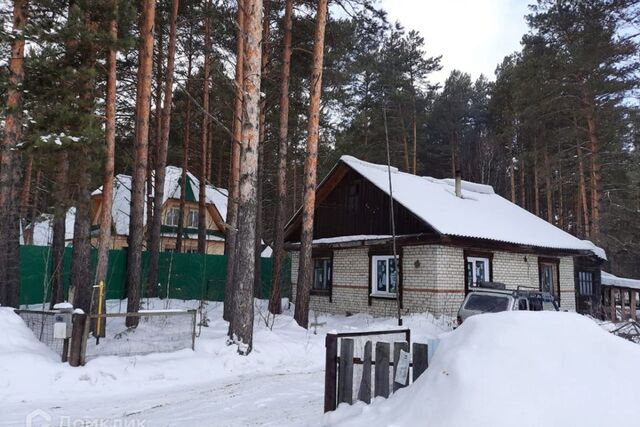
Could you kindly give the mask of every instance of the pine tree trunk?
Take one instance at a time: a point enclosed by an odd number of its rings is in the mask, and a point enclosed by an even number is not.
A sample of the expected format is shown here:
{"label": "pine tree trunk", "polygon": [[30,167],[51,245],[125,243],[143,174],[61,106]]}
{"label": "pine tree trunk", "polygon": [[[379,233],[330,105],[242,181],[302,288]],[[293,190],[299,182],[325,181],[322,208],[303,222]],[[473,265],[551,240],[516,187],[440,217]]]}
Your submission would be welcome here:
{"label": "pine tree trunk", "polygon": [[319,0],[317,8],[310,95],[310,100],[307,137],[307,149],[304,172],[304,196],[299,270],[294,317],[297,323],[304,328],[308,328],[310,291],[312,284],[312,249],[316,180],[320,114],[321,92],[326,22],[328,13],[327,0]]}
{"label": "pine tree trunk", "polygon": [[[38,216],[38,212],[40,201],[40,187],[42,180],[42,171],[38,169],[36,176],[35,183],[33,187],[33,199],[30,207],[29,218],[29,222],[33,223]],[[29,245],[33,245],[33,233],[34,229],[32,227],[25,236],[25,244]]]}
{"label": "pine tree trunk", "polygon": [[545,142],[544,153],[545,181],[545,193],[546,197],[547,217],[547,221],[552,224],[554,223],[553,219],[553,203],[551,183],[551,169],[548,152],[548,148]]}
{"label": "pine tree trunk", "polygon": [[244,21],[245,0],[239,0],[237,15],[236,65],[235,74],[235,96],[233,118],[233,139],[231,149],[228,190],[227,225],[225,236],[225,254],[227,259],[223,316],[224,320],[231,321],[231,305],[235,287],[233,275],[236,249],[238,210],[238,199],[240,171],[240,145],[243,119],[242,115],[243,105],[243,95],[242,91],[243,79],[244,45],[245,32]]}
{"label": "pine tree trunk", "polygon": [[75,186],[78,196],[75,205],[75,216],[71,266],[71,275],[69,295],[69,301],[73,304],[75,308],[79,308],[89,313],[91,309],[91,297],[93,281],[92,281],[90,265],[91,240],[90,229],[91,225],[90,216],[90,176],[87,167],[80,164]]}
{"label": "pine tree trunk", "polygon": [[526,196],[525,175],[525,163],[523,158],[521,158],[520,165],[520,191],[521,207],[526,210]]}
{"label": "pine tree trunk", "polygon": [[243,355],[249,354],[252,349],[253,327],[253,300],[255,256],[255,230],[257,211],[257,182],[259,123],[260,81],[261,72],[262,0],[245,0],[246,10],[246,41],[244,45],[243,80],[243,117],[241,141],[240,183],[238,197],[238,230],[236,254],[233,276],[237,286],[234,292],[229,335],[232,341],[238,345],[238,352]]}
{"label": "pine tree trunk", "polygon": [[20,229],[19,205],[16,203],[17,189],[20,178],[20,155],[17,147],[22,137],[22,123],[23,119],[22,100],[22,85],[24,78],[24,55],[25,41],[23,32],[26,24],[27,0],[14,0],[14,4],[12,21],[14,38],[11,43],[11,57],[9,63],[9,84],[6,96],[6,113],[4,123],[4,134],[0,147],[0,305],[19,307],[19,269]]}
{"label": "pine tree trunk", "polygon": [[584,237],[588,239],[590,235],[590,224],[588,208],[588,202],[585,179],[584,166],[582,151],[579,141],[576,141],[576,145],[578,164],[579,177],[578,190],[580,202],[582,219],[583,223],[583,231]]}
{"label": "pine tree trunk", "polygon": [[534,209],[535,215],[539,217],[540,215],[540,200],[539,185],[539,181],[538,160],[537,151],[534,151]]}
{"label": "pine tree trunk", "polygon": [[153,214],[151,222],[148,278],[148,296],[157,297],[158,285],[159,253],[160,249],[162,215],[166,170],[171,114],[173,91],[174,69],[176,45],[177,19],[179,0],[172,0],[171,7],[170,24],[166,71],[164,86],[164,104],[160,119],[161,126],[160,131],[160,138],[156,139],[157,145],[155,172]]}
{"label": "pine tree trunk", "polygon": [[517,202],[516,197],[515,173],[515,166],[514,162],[513,155],[511,155],[510,162],[509,170],[510,180],[510,188],[511,202],[515,204]]}
{"label": "pine tree trunk", "polygon": [[412,107],[413,111],[412,124],[413,149],[412,173],[415,175],[417,174],[417,121],[416,96],[413,75],[411,72],[411,79],[412,101]]}
{"label": "pine tree trunk", "polygon": [[267,77],[267,67],[269,59],[270,16],[271,0],[264,0],[264,15],[262,29],[262,47],[261,72],[262,88],[259,106],[259,132],[258,151],[257,206],[256,222],[255,251],[254,290],[254,294],[256,298],[262,298],[261,268],[262,238],[264,228],[263,225],[263,187],[264,161],[263,157],[266,128],[266,91],[264,83]]}
{"label": "pine tree trunk", "polygon": [[597,128],[595,116],[595,108],[593,100],[587,95],[586,88],[583,87],[583,101],[585,105],[585,118],[587,123],[590,146],[590,161],[591,183],[591,234],[596,243],[600,240],[600,197],[601,175],[601,167],[599,155],[600,147],[600,142],[597,132]]}
{"label": "pine tree trunk", "polygon": [[286,186],[287,165],[288,133],[289,101],[289,88],[292,34],[292,18],[293,0],[286,0],[283,26],[284,30],[281,78],[281,94],[280,103],[278,161],[277,180],[276,186],[277,202],[275,217],[275,236],[272,255],[273,259],[272,272],[272,288],[269,303],[269,311],[273,314],[281,314],[281,290],[282,272],[285,255],[284,246],[284,230],[286,218],[287,184]]}
{"label": "pine tree trunk", "polygon": [[[71,272],[69,298],[74,307],[82,309],[87,313],[91,312],[92,306],[91,302],[93,279],[91,272],[91,221],[90,217],[91,197],[91,177],[89,161],[90,153],[87,144],[81,144],[78,150],[74,150],[72,154],[77,160],[74,164],[74,169],[78,172],[75,181],[75,218],[71,265]],[[84,25],[88,34],[81,38],[78,46],[82,59],[80,64],[81,68],[91,70],[95,68],[96,61],[94,39],[99,24],[91,18],[92,11],[88,9],[84,11],[85,15]],[[89,117],[95,113],[95,79],[89,75],[79,76],[81,83],[79,96],[80,102],[80,109],[84,116]]]}
{"label": "pine tree trunk", "polygon": [[29,200],[31,192],[31,188],[33,172],[33,162],[34,164],[33,154],[30,154],[27,159],[23,176],[24,180],[20,194],[19,211],[19,216],[22,223],[26,224],[25,220],[26,218],[27,212],[29,205]]}
{"label": "pine tree trunk", "polygon": [[211,22],[210,15],[211,7],[211,2],[207,0],[207,17],[205,18],[204,41],[204,59],[202,107],[203,111],[202,119],[200,145],[200,161],[198,209],[198,236],[197,249],[199,253],[206,253],[206,248],[207,244],[206,237],[206,195],[207,173],[207,158],[208,130],[210,118],[208,114],[209,110],[209,94],[210,64]]}
{"label": "pine tree trunk", "polygon": [[[138,312],[140,307],[140,299],[142,255],[144,232],[144,193],[148,159],[149,125],[154,37],[153,32],[155,13],[155,0],[142,0],[142,14],[140,30],[139,65],[137,77],[136,119],[134,143],[134,166],[132,180],[127,277],[127,293],[128,299],[127,312]],[[128,317],[126,321],[126,327],[137,327],[139,317]]]}
{"label": "pine tree trunk", "polygon": [[408,140],[403,114],[402,107],[400,104],[398,107],[398,111],[400,122],[401,136],[403,148],[404,168],[406,172],[411,172],[410,166]]}
{"label": "pine tree trunk", "polygon": [[66,233],[67,194],[68,172],[69,165],[68,156],[65,150],[61,149],[58,153],[57,166],[57,171],[54,184],[54,199],[56,203],[56,208],[54,214],[52,236],[52,288],[50,306],[51,310],[55,304],[64,300],[63,276],[64,264],[64,257]]}
{"label": "pine tree trunk", "polygon": [[565,229],[565,219],[564,196],[564,187],[562,169],[562,164],[560,156],[561,150],[560,140],[558,138],[558,150],[556,158],[557,170],[558,171],[557,178],[557,182],[558,208],[558,224],[561,229]]}
{"label": "pine tree trunk", "polygon": [[[176,252],[182,252],[184,228],[184,223],[186,204],[186,191],[188,183],[188,177],[187,173],[189,165],[189,156],[190,134],[191,128],[190,124],[191,116],[191,99],[188,94],[186,102],[185,123],[183,141],[181,184],[181,188],[179,210],[179,215],[177,231],[176,246]],[[189,50],[187,62],[187,72],[186,91],[189,95],[192,68],[191,39],[189,39]]]}
{"label": "pine tree trunk", "polygon": [[[147,196],[146,209],[147,213],[146,220],[146,227],[147,249],[149,252],[152,245],[152,227],[155,210],[154,206],[155,200],[155,172],[157,164],[157,158],[160,142],[161,144],[162,122],[162,101],[163,81],[164,77],[163,70],[164,56],[163,19],[162,11],[156,8],[157,15],[156,22],[155,34],[157,38],[157,50],[155,68],[155,78],[156,82],[154,100],[154,125],[153,138],[149,138],[146,183],[146,192]],[[150,275],[147,279],[147,290],[152,288]]]}
{"label": "pine tree trunk", "polygon": [[223,172],[224,165],[223,160],[225,152],[226,142],[226,138],[221,138],[219,147],[219,151],[218,164],[216,174],[216,185],[218,188],[222,188]]}
{"label": "pine tree trunk", "polygon": [[117,41],[117,17],[118,0],[112,0],[113,16],[109,24],[110,46],[107,56],[107,82],[105,106],[105,152],[102,199],[97,261],[95,276],[95,283],[106,282],[109,251],[112,245],[112,237],[111,233],[112,223],[113,188],[115,160],[116,116],[116,100],[117,78],[116,70],[117,62],[117,51],[114,45]]}

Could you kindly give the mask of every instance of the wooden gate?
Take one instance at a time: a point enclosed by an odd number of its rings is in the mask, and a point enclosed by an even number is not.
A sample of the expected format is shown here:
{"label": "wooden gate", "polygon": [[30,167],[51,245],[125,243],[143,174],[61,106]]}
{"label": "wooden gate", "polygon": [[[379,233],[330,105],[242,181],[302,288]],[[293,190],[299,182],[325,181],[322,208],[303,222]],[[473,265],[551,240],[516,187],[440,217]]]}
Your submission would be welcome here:
{"label": "wooden gate", "polygon": [[[370,404],[372,396],[388,397],[392,393],[416,380],[428,368],[428,344],[414,343],[411,352],[410,329],[374,331],[334,334],[327,334],[325,342],[326,352],[325,391],[325,399],[324,412],[336,410],[338,404],[345,403],[352,404],[356,399]],[[359,380],[354,383],[354,367],[360,371]]]}

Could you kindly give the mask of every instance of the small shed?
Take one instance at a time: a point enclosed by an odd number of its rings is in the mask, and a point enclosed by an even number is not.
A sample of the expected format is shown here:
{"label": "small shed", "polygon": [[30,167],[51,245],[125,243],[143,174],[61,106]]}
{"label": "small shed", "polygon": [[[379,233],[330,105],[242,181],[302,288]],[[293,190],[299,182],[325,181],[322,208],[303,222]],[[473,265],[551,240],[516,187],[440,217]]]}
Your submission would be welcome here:
{"label": "small shed", "polygon": [[604,317],[615,322],[619,320],[623,321],[630,319],[637,320],[637,311],[638,292],[640,292],[640,279],[621,278],[602,270],[601,275],[603,310]]}

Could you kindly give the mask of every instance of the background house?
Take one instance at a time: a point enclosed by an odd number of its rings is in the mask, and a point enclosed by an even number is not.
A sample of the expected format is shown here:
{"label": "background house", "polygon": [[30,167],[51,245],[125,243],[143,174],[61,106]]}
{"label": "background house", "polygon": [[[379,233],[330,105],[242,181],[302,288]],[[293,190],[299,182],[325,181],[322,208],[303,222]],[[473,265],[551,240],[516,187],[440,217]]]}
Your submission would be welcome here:
{"label": "background house", "polygon": [[[578,239],[494,193],[490,186],[461,181],[460,194],[456,194],[455,181],[451,179],[440,180],[403,173],[392,167],[394,207],[399,263],[399,283],[394,283],[391,273],[397,268],[392,255],[390,216],[389,179],[387,167],[364,162],[350,156],[344,156],[317,188],[313,248],[314,280],[310,308],[324,312],[366,312],[376,315],[395,315],[397,292],[404,312],[425,312],[454,314],[466,293],[481,281],[503,282],[510,288],[523,287],[546,290],[552,293],[564,309],[575,310],[582,299],[592,299],[599,294],[600,266],[606,254],[590,242]],[[301,211],[289,221],[286,233],[287,246],[292,253],[292,282],[297,282],[298,254],[301,226]],[[584,291],[585,295],[576,295],[576,289]]]}
{"label": "background house", "polygon": [[[175,251],[178,227],[182,169],[169,165],[166,169],[166,174],[162,212],[162,222],[160,246],[160,251]],[[206,254],[220,254],[224,253],[225,231],[225,224],[227,205],[227,190],[215,187],[211,185],[206,185],[206,213],[207,247]],[[114,182],[112,213],[113,223],[113,249],[117,249],[127,246],[129,227],[131,188],[131,176],[120,174],[115,177]],[[183,252],[195,252],[197,248],[199,181],[192,173],[187,172],[187,184],[185,196],[186,200],[184,218]],[[92,193],[92,205],[91,209],[92,229],[97,233],[102,205],[102,187]],[[144,224],[147,228],[147,210],[145,202]]]}
{"label": "background house", "polygon": [[[182,168],[167,166],[166,173],[164,199],[162,209],[162,219],[160,251],[175,251],[178,227]],[[223,254],[225,241],[225,224],[227,205],[227,190],[208,185],[206,185],[206,206],[207,254]],[[112,214],[112,249],[120,249],[127,246],[129,227],[131,188],[131,176],[119,174],[114,179]],[[187,171],[187,181],[183,236],[183,252],[195,252],[197,247],[199,180]],[[24,230],[24,243],[40,246],[50,246],[53,237],[52,228],[53,215],[44,214]],[[103,200],[102,195],[102,186],[92,193],[91,206],[92,245],[97,247],[97,238]],[[72,242],[75,217],[75,207],[68,210],[66,218],[66,241],[69,246]],[[144,223],[147,227],[147,210],[145,202],[145,212]]]}

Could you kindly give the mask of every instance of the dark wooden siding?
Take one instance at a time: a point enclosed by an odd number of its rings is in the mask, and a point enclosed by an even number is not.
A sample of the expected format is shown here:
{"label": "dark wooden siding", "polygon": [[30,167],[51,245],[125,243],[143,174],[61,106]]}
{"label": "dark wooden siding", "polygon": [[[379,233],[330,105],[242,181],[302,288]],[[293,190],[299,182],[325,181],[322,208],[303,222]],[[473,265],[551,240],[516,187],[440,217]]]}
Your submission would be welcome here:
{"label": "dark wooden siding", "polygon": [[[389,196],[353,170],[349,170],[344,177],[316,208],[314,220],[314,239],[352,235],[391,235],[389,204]],[[396,203],[394,209],[396,228],[397,235],[424,233],[433,233],[432,229],[405,208]],[[288,236],[288,242],[297,242],[300,238],[300,227],[298,223]]]}

